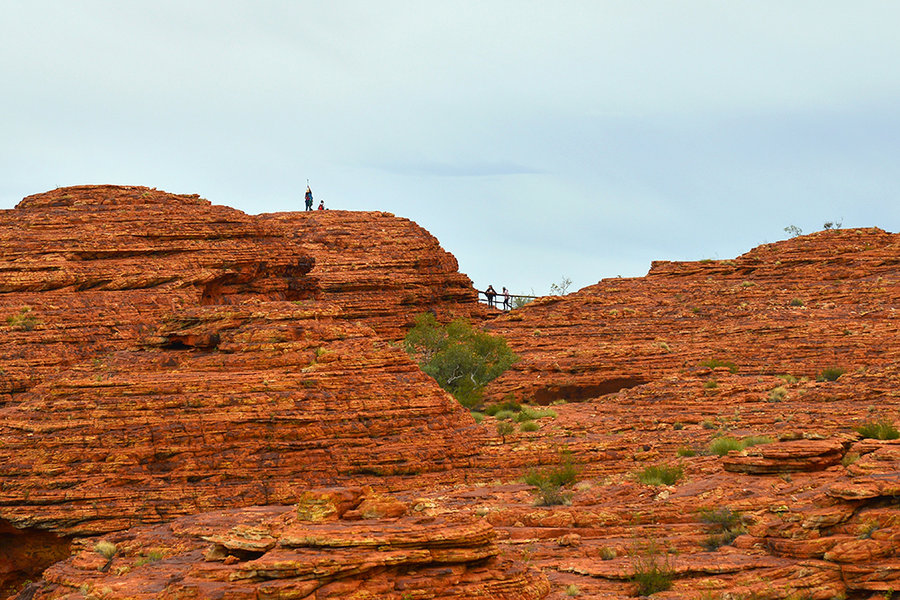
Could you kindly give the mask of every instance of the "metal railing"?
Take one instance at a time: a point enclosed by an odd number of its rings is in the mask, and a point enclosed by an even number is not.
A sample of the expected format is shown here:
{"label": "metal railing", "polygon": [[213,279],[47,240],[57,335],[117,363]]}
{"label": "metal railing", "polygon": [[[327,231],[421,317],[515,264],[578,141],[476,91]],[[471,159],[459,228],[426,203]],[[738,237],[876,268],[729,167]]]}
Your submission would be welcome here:
{"label": "metal railing", "polygon": [[493,297],[492,303],[485,292],[480,290],[476,290],[478,297],[478,301],[492,307],[503,311],[507,311],[514,308],[512,304],[514,298],[523,298],[533,300],[541,296],[535,296],[516,294],[510,294],[496,293]]}

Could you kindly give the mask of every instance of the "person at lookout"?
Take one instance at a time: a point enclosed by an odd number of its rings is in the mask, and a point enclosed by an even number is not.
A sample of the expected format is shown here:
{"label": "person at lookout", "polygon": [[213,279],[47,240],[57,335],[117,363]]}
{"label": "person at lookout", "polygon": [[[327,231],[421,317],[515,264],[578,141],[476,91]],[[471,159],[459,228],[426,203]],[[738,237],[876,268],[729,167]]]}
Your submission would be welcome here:
{"label": "person at lookout", "polygon": [[305,211],[313,211],[313,195],[311,189],[308,185],[305,195]]}
{"label": "person at lookout", "polygon": [[326,210],[324,206],[324,201],[320,201],[320,203],[317,209],[318,210]]}
{"label": "person at lookout", "polygon": [[494,307],[494,299],[496,295],[496,292],[492,286],[493,285],[489,285],[485,292],[484,292],[488,302],[487,302],[490,307]]}
{"label": "person at lookout", "polygon": [[510,294],[507,288],[504,285],[502,295],[503,293],[503,309],[508,311],[511,308],[510,303]]}

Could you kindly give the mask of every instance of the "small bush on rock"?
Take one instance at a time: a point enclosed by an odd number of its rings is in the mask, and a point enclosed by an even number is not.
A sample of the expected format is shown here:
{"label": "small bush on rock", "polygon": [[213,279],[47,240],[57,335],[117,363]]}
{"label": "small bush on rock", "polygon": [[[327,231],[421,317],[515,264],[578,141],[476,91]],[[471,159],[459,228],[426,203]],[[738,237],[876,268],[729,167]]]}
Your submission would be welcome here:
{"label": "small bush on rock", "polygon": [[633,551],[632,556],[633,573],[631,579],[636,584],[636,596],[649,596],[658,592],[668,590],[672,587],[675,571],[673,561],[668,553],[662,551],[655,542],[651,542],[643,551]]}
{"label": "small bush on rock", "polygon": [[637,475],[639,481],[647,485],[659,486],[664,485],[673,485],[682,478],[684,474],[682,467],[678,466],[655,465],[647,467]]}
{"label": "small bush on rock", "polygon": [[836,381],[839,377],[845,373],[845,371],[843,368],[835,367],[831,367],[825,369],[817,375],[817,381],[823,382],[824,381]]}
{"label": "small bush on rock", "polygon": [[572,462],[571,454],[567,452],[562,452],[559,464],[542,470],[533,469],[528,472],[523,479],[525,483],[537,488],[538,498],[537,504],[546,506],[564,504],[571,500],[571,494],[563,491],[563,487],[577,481],[578,470]]}
{"label": "small bush on rock", "polygon": [[463,320],[456,320],[444,326],[439,324],[433,314],[425,313],[416,318],[415,325],[404,338],[404,348],[418,363],[423,371],[435,379],[439,385],[465,406],[470,408],[479,404],[484,386],[508,369],[518,358],[508,347],[504,339],[476,329]]}
{"label": "small bush on rock", "polygon": [[766,436],[749,436],[739,440],[733,437],[728,436],[725,436],[714,439],[710,444],[709,449],[710,453],[722,456],[733,450],[742,450],[748,447],[761,444],[771,443],[772,439]]}
{"label": "small bush on rock", "polygon": [[866,422],[854,428],[863,438],[883,440],[891,440],[900,438],[900,433],[890,420],[884,419],[877,421]]}

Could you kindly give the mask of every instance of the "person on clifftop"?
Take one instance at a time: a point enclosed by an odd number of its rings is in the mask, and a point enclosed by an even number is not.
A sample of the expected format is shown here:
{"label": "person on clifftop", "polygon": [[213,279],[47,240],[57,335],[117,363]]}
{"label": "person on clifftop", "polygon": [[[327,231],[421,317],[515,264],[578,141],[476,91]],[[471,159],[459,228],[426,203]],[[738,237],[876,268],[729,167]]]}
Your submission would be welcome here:
{"label": "person on clifftop", "polygon": [[317,209],[318,210],[326,210],[324,206],[324,201],[320,201],[320,203]]}
{"label": "person on clifftop", "polygon": [[489,285],[487,289],[486,289],[484,293],[487,298],[488,304],[490,307],[494,307],[494,299],[496,295],[496,292],[492,286],[493,285]]}
{"label": "person on clifftop", "polygon": [[503,290],[503,310],[510,310],[511,306],[510,305],[510,294],[507,288],[504,285]]}
{"label": "person on clifftop", "polygon": [[305,211],[313,211],[313,195],[311,189],[308,185],[305,195]]}

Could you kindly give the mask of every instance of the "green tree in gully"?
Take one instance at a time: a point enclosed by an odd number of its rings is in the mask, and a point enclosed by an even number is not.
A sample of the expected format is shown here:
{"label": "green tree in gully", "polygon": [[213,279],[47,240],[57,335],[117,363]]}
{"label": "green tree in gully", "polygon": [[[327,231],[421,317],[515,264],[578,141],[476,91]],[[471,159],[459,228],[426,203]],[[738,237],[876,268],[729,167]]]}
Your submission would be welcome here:
{"label": "green tree in gully", "polygon": [[518,358],[508,347],[505,339],[479,330],[460,318],[446,325],[441,325],[431,313],[425,313],[416,318],[414,327],[409,331],[404,340],[404,348],[418,363],[422,370],[436,380],[441,387],[452,395],[464,406],[471,408],[480,403],[483,387],[508,369]]}

